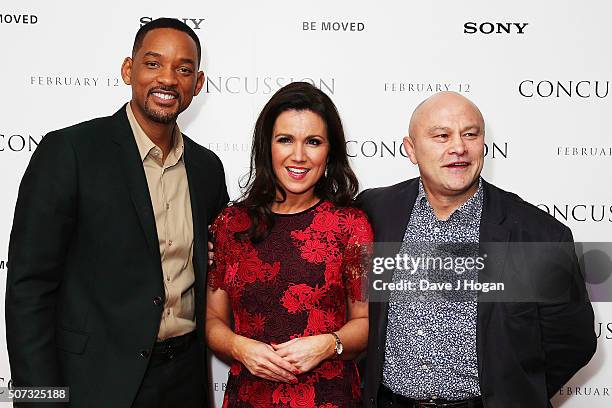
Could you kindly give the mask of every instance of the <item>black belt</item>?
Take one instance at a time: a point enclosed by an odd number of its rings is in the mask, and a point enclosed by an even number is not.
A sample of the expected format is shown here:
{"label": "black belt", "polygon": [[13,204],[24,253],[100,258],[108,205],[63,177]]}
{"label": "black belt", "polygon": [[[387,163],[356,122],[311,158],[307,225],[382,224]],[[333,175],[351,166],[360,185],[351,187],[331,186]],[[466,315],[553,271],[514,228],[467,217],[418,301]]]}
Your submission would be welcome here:
{"label": "black belt", "polygon": [[179,336],[166,339],[165,340],[156,342],[151,353],[151,359],[160,360],[162,359],[167,360],[171,360],[176,356],[188,350],[190,346],[196,338],[196,334],[194,330],[192,332]]}
{"label": "black belt", "polygon": [[380,395],[391,401],[398,404],[398,407],[413,408],[433,408],[437,407],[444,408],[478,408],[483,407],[482,400],[480,397],[476,398],[461,400],[451,400],[437,399],[417,400],[393,393],[391,390],[383,385],[380,385]]}

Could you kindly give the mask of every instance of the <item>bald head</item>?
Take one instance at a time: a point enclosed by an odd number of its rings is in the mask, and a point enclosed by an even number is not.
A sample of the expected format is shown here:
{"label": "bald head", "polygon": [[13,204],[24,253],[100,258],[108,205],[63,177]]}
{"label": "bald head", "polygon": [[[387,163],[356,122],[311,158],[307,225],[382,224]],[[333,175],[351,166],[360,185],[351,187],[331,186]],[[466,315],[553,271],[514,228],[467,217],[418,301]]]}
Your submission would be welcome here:
{"label": "bald head", "polygon": [[433,95],[421,103],[412,114],[408,136],[404,138],[403,146],[411,162],[418,165],[421,180],[429,198],[441,202],[454,203],[449,208],[455,208],[475,193],[484,161],[484,122],[482,114],[475,104],[460,94],[452,92],[442,92]]}
{"label": "bald head", "polygon": [[446,91],[437,93],[421,102],[415,109],[411,117],[409,127],[409,136],[414,139],[415,136],[422,131],[431,131],[431,127],[436,128],[436,117],[440,115],[456,117],[462,116],[465,117],[470,117],[477,121],[484,135],[484,119],[479,109],[472,101],[460,94],[455,92]]}

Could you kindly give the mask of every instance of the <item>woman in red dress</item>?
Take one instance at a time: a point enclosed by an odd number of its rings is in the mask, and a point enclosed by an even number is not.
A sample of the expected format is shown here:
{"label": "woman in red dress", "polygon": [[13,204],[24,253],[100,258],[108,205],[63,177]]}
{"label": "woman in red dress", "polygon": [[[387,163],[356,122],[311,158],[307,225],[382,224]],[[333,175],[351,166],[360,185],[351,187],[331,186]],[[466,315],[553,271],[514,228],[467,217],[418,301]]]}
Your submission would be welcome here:
{"label": "woman in red dress", "polygon": [[[239,202],[227,208],[218,216],[211,229],[214,239],[215,262],[209,272],[206,320],[206,337],[209,347],[223,359],[232,361],[224,400],[224,407],[242,407],[339,408],[360,406],[360,379],[353,359],[366,348],[368,327],[366,268],[369,245],[373,240],[372,231],[365,214],[350,205],[358,189],[357,180],[348,163],[344,133],[337,110],[328,96],[310,84],[301,82],[290,84],[280,89],[265,106],[255,125],[251,165],[246,192]],[[233,315],[234,326],[232,331],[230,315]]]}

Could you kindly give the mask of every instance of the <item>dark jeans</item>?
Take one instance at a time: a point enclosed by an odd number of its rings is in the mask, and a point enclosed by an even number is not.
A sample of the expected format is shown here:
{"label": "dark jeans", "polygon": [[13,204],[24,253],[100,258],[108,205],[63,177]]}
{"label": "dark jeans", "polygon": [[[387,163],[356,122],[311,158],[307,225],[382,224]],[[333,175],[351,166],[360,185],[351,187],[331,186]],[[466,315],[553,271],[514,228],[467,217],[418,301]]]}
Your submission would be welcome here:
{"label": "dark jeans", "polygon": [[152,355],[144,378],[133,404],[131,408],[201,408],[206,406],[203,389],[201,356],[198,350],[197,341],[193,340],[186,350],[175,355],[170,358]]}

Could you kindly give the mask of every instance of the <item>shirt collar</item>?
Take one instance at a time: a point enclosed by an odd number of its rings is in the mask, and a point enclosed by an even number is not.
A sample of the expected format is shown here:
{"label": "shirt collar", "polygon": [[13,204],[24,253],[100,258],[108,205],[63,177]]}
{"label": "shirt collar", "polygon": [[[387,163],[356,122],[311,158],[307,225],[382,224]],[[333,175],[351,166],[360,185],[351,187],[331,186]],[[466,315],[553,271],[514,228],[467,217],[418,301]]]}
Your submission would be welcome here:
{"label": "shirt collar", "polygon": [[[483,178],[479,177],[478,188],[476,192],[464,203],[456,209],[450,214],[449,218],[456,212],[464,214],[469,214],[482,208],[484,195],[483,188],[482,179]],[[419,206],[421,208],[432,208],[427,197],[421,178],[419,178],[419,185],[418,194],[416,199],[415,206]]]}
{"label": "shirt collar", "polygon": [[[159,157],[161,157],[161,150],[155,144],[146,134],[135,117],[131,108],[131,104],[127,103],[126,107],[127,117],[134,135],[141,160],[144,161],[147,156],[152,153],[158,151],[159,153]],[[166,164],[174,165],[181,159],[184,149],[184,141],[180,130],[178,124],[175,124],[173,136],[173,148],[166,159]]]}
{"label": "shirt collar", "polygon": [[428,204],[428,201],[426,193],[424,189],[424,186],[421,178],[419,178],[418,193],[416,201],[416,204],[420,206],[424,204],[426,201]]}

